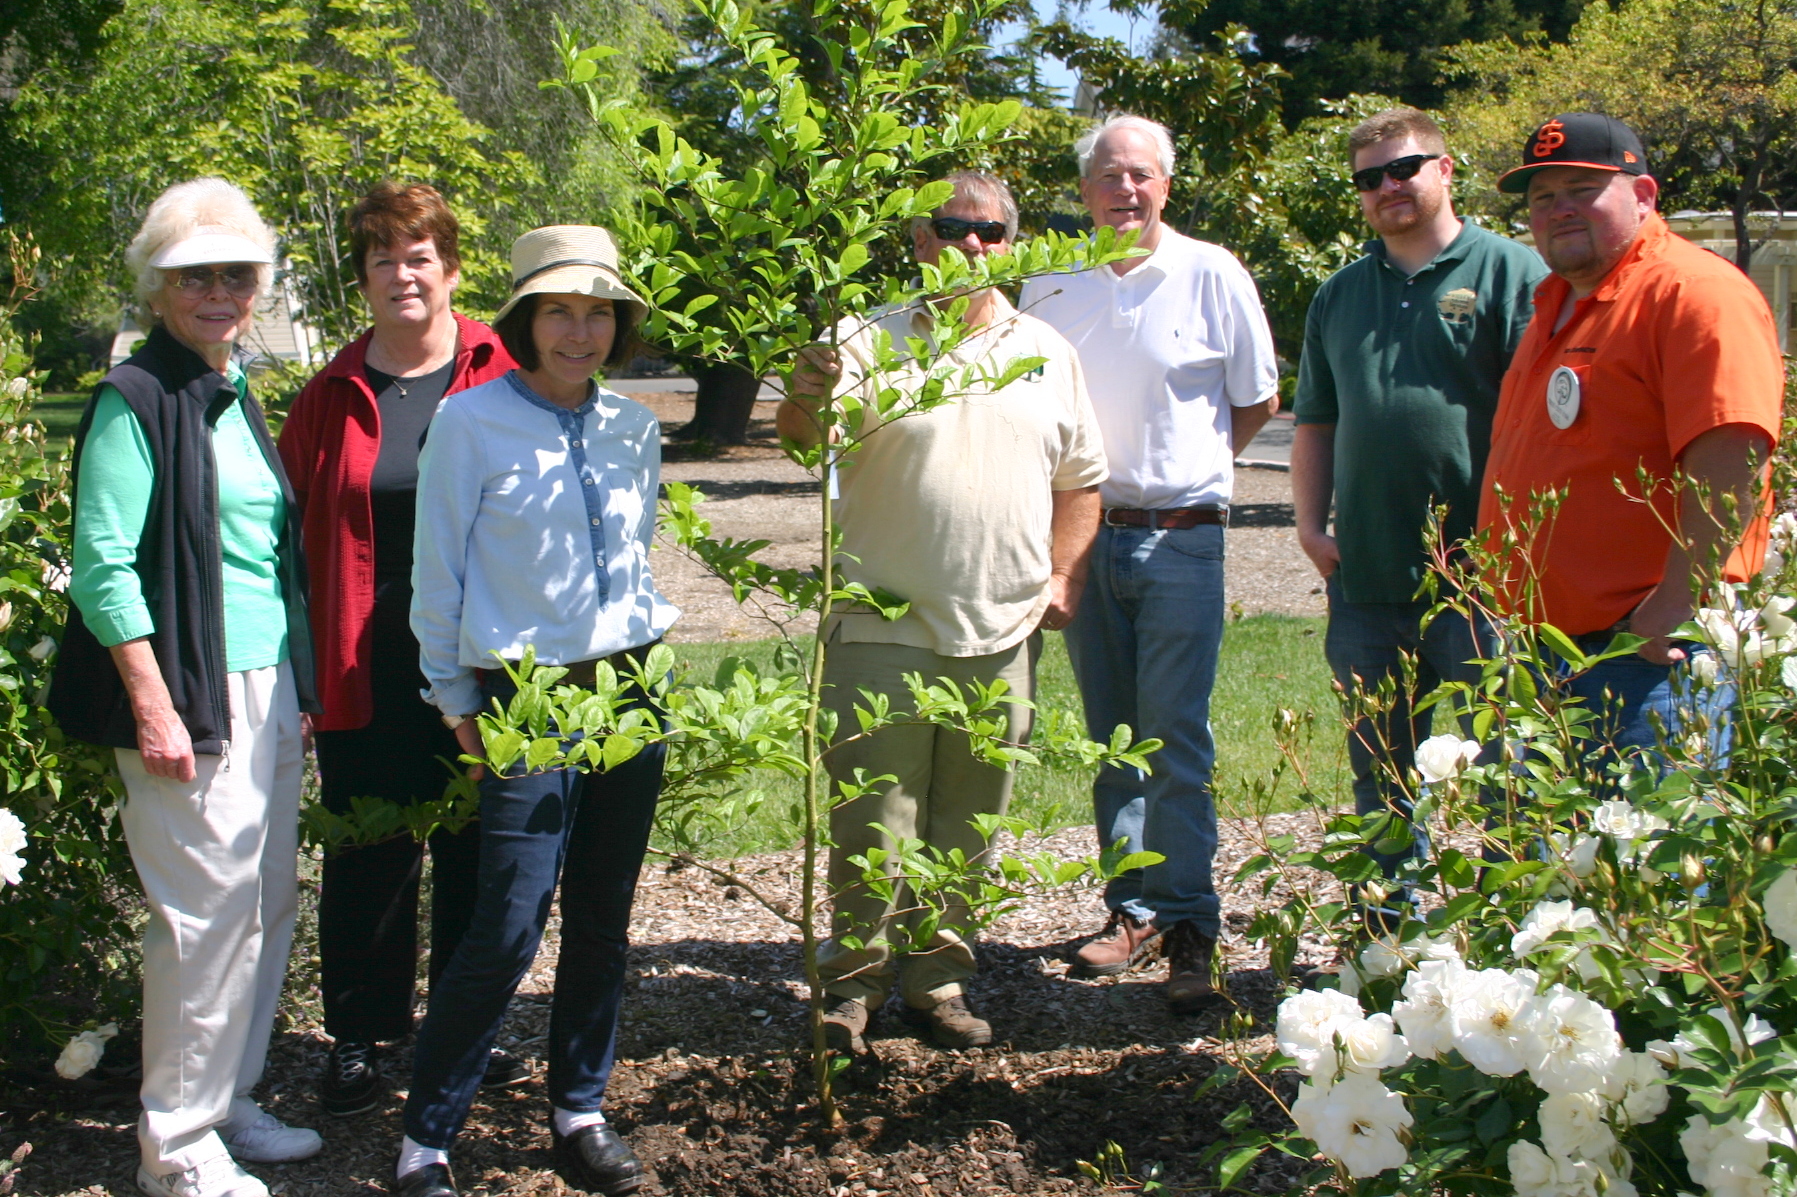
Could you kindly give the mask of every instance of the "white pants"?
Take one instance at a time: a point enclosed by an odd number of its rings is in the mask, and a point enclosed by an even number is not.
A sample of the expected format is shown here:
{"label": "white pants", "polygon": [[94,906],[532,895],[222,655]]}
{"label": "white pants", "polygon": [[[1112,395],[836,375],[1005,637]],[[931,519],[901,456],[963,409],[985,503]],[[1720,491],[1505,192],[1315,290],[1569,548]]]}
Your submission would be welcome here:
{"label": "white pants", "polygon": [[228,1118],[233,1097],[246,1096],[261,1077],[284,977],[297,909],[297,814],[304,763],[295,685],[288,664],[228,674],[231,727],[226,756],[196,756],[196,780],[184,783],[149,775],[137,750],[115,750],[127,792],[122,821],[151,916],[143,941],[143,1083],[139,1141],[144,1165],[155,1175],[185,1170],[226,1151],[215,1127]]}

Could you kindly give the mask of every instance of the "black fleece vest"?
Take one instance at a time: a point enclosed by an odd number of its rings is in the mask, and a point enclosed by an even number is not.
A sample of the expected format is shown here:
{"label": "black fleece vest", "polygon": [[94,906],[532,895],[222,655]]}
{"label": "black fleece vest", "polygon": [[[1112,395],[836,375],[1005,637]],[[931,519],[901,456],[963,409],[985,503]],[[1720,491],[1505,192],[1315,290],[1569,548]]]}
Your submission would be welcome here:
{"label": "black fleece vest", "polygon": [[[143,347],[102,380],[119,391],[137,418],[154,462],[155,483],[134,566],[156,628],[150,640],[176,713],[182,718],[197,754],[221,754],[230,732],[216,465],[212,444],[213,426],[238,396],[225,377],[160,327],[152,331]],[[138,748],[136,723],[119,670],[72,602],[47,705],[65,732],[90,743],[129,749]],[[318,711],[297,504],[257,403],[245,397],[248,424],[285,497],[286,522],[278,547],[278,575],[286,605],[289,658],[303,711]],[[79,464],[100,391],[96,387],[78,427],[70,489],[77,494]],[[76,504],[70,537],[81,516]]]}

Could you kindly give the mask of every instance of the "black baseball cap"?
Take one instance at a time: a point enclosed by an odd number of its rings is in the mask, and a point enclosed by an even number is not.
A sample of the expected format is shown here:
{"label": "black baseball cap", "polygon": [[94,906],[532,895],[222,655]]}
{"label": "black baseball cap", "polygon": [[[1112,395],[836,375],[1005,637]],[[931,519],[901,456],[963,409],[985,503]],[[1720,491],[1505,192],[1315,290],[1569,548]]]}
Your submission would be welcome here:
{"label": "black baseball cap", "polygon": [[1607,115],[1595,113],[1565,113],[1553,117],[1531,133],[1522,150],[1523,164],[1500,175],[1497,185],[1501,192],[1513,194],[1524,193],[1533,174],[1547,167],[1572,166],[1615,171],[1632,175],[1644,175],[1647,170],[1646,154],[1638,137],[1627,125]]}

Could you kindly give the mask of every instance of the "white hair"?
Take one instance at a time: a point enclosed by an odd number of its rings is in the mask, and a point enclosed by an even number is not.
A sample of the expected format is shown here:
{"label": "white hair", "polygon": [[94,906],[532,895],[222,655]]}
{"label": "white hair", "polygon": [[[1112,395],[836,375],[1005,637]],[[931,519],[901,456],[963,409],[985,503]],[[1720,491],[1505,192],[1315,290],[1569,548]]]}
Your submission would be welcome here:
{"label": "white hair", "polygon": [[[163,249],[202,231],[221,231],[240,235],[265,248],[273,259],[277,237],[242,190],[220,177],[203,177],[170,186],[154,201],[125,254],[131,272],[140,325],[147,328],[157,320],[150,308],[150,300],[165,288],[164,271],[149,264]],[[272,266],[257,264],[258,298],[266,292],[272,280]]]}
{"label": "white hair", "polygon": [[[994,204],[998,207],[1008,241],[1015,241],[1020,221],[1019,207],[1009,186],[1004,180],[989,172],[977,170],[957,170],[943,180],[955,186],[954,199],[968,199]],[[928,226],[935,217],[914,217],[911,226],[913,232]]]}
{"label": "white hair", "polygon": [[1172,136],[1166,127],[1150,119],[1126,113],[1116,113],[1094,126],[1078,139],[1074,146],[1081,179],[1088,177],[1092,160],[1099,142],[1106,134],[1119,129],[1133,129],[1151,138],[1155,144],[1162,176],[1171,179],[1175,168],[1175,151]]}

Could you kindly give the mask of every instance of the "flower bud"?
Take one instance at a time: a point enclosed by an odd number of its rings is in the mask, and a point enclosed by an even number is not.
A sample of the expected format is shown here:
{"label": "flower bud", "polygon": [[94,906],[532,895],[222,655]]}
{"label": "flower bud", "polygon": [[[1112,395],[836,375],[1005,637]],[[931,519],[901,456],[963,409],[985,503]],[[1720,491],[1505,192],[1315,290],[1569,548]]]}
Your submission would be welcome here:
{"label": "flower bud", "polygon": [[13,607],[10,601],[0,602],[0,632],[6,631],[11,625],[14,615]]}
{"label": "flower bud", "polygon": [[1680,864],[1680,882],[1686,889],[1694,890],[1702,886],[1707,878],[1707,869],[1702,858],[1693,853],[1687,853],[1682,858]]}
{"label": "flower bud", "polygon": [[29,387],[29,381],[23,377],[14,377],[7,382],[5,388],[5,394],[8,399],[20,399],[25,396]]}

